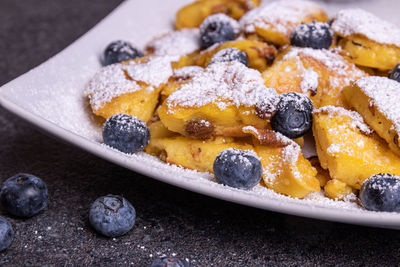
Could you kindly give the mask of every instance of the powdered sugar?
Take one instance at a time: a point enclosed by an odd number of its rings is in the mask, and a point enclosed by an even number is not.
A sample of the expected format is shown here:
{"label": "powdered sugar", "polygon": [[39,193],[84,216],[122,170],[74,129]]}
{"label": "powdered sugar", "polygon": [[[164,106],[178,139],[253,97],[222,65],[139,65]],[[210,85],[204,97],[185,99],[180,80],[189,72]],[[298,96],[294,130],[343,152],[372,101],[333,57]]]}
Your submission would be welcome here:
{"label": "powdered sugar", "polygon": [[384,44],[400,46],[400,29],[395,25],[383,20],[368,12],[364,10],[360,9],[346,9],[338,12],[334,17],[333,22],[331,26],[333,30],[341,36],[346,37],[352,35],[358,34],[363,35],[368,38],[379,43]]}
{"label": "powdered sugar", "polygon": [[347,63],[343,57],[337,53],[337,50],[318,49],[306,48],[292,48],[284,57],[284,59],[295,57],[299,57],[300,54],[304,56],[312,58],[319,61],[327,67],[330,70],[340,75],[347,76],[349,71],[356,74],[362,76],[362,71],[356,69],[354,65]]}
{"label": "powdered sugar", "polygon": [[182,68],[176,69],[173,72],[173,77],[177,79],[181,79],[183,80],[188,79],[200,73],[204,70],[202,67],[198,66],[187,66]]}
{"label": "powdered sugar", "polygon": [[[351,127],[359,129],[361,131],[366,134],[370,134],[374,132],[373,131],[364,121],[364,120],[360,114],[354,111],[348,110],[342,107],[330,106],[325,106],[320,108],[313,111],[315,113],[325,113],[329,115],[330,116],[346,116],[351,117],[352,121],[350,125]],[[334,149],[336,148],[331,148]]]}
{"label": "powdered sugar", "polygon": [[323,11],[315,4],[309,1],[295,0],[290,1],[280,1],[264,4],[248,12],[241,18],[240,23],[245,32],[250,33],[255,32],[256,27],[268,30],[274,29],[274,30],[286,35],[289,36],[297,24],[301,23],[304,18],[312,12],[320,10]]}
{"label": "powdered sugar", "polygon": [[135,61],[123,64],[119,63],[107,66],[98,71],[89,83],[84,93],[89,97],[91,106],[95,110],[101,108],[104,104],[109,102],[114,98],[124,94],[134,92],[143,89],[143,87],[137,83],[140,82],[144,83],[147,85],[146,89],[152,91],[156,87],[163,83],[167,82],[172,73],[171,61],[175,59],[174,57],[152,57],[145,63],[138,63]]}
{"label": "powdered sugar", "polygon": [[141,89],[140,85],[133,81],[128,79],[125,72],[124,65],[120,64],[114,64],[102,68],[91,80],[89,84],[84,93],[86,95],[89,97],[91,106],[95,110],[99,109],[106,103],[110,102],[114,98],[120,95],[127,93],[133,92]]}
{"label": "powdered sugar", "polygon": [[393,124],[397,133],[400,133],[400,83],[394,80],[385,77],[372,76],[368,77],[365,77],[358,80],[354,83],[372,100],[370,104],[376,106]]}
{"label": "powdered sugar", "polygon": [[128,74],[133,80],[137,81],[141,81],[150,85],[157,87],[161,84],[167,82],[169,78],[173,73],[172,71],[171,62],[179,59],[179,57],[167,56],[160,56],[158,57],[153,57],[147,62],[143,63],[139,63],[133,62],[127,66],[126,70]]}
{"label": "powdered sugar", "polygon": [[250,150],[241,150],[232,148],[228,148],[219,153],[218,157],[222,160],[227,160],[230,155],[232,161],[235,162],[238,160],[240,162],[246,165],[252,165],[251,161],[247,158],[248,156],[256,158],[259,160],[261,160],[260,159],[256,153],[254,151]]}
{"label": "powdered sugar", "polygon": [[209,24],[214,23],[230,24],[235,34],[238,35],[240,32],[241,31],[239,23],[235,20],[225,14],[221,13],[216,13],[218,14],[209,15],[211,16],[206,17],[200,26],[200,32],[204,32]]}
{"label": "powdered sugar", "polygon": [[303,75],[303,79],[300,84],[300,88],[305,95],[309,90],[313,91],[315,93],[317,92],[318,84],[319,84],[318,80],[319,76],[313,69],[314,68],[307,68],[309,69],[305,69]]}
{"label": "powdered sugar", "polygon": [[265,102],[270,101],[272,106],[275,101],[277,94],[274,89],[265,87],[261,74],[257,71],[249,68],[238,62],[218,62],[208,66],[204,71],[196,75],[187,83],[182,85],[180,90],[174,92],[167,98],[166,103],[171,108],[168,112],[173,112],[172,107],[180,106],[183,107],[200,107],[209,104],[216,104],[222,110],[231,104],[237,107],[242,106],[250,107],[254,106],[261,101]]}
{"label": "powdered sugar", "polygon": [[192,53],[200,48],[200,32],[198,28],[185,28],[178,31],[174,31],[164,35],[164,36],[155,39],[147,44],[146,50],[153,53],[155,55],[163,56],[164,55],[184,55]]}

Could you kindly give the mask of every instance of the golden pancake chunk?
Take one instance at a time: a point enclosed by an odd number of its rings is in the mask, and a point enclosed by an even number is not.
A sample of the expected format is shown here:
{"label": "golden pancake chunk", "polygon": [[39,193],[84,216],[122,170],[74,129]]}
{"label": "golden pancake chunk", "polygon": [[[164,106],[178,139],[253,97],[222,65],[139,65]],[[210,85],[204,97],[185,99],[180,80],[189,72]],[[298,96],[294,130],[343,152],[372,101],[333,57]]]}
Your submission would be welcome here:
{"label": "golden pancake chunk", "polygon": [[364,122],[360,114],[354,111],[350,111],[339,107],[327,106],[314,111],[313,117],[313,133],[315,138],[317,151],[319,159],[323,168],[328,169],[331,177],[340,181],[355,189],[360,189],[363,181],[372,175],[382,173],[400,174],[400,157],[391,151],[385,141],[372,131]]}
{"label": "golden pancake chunk", "polygon": [[242,127],[251,125],[261,129],[265,128],[269,123],[268,118],[273,112],[278,100],[278,95],[274,89],[265,87],[263,80],[259,72],[249,68],[238,62],[217,62],[210,65],[205,69],[187,82],[183,84],[164,101],[158,110],[159,117],[164,125],[170,130],[192,138],[208,138],[212,136],[243,136]]}
{"label": "golden pancake chunk", "polygon": [[104,67],[93,77],[85,91],[85,95],[88,96],[93,113],[99,116],[106,118],[118,113],[124,113],[136,116],[146,122],[152,117],[155,108],[157,104],[160,90],[172,74],[171,61],[176,57],[148,57],[148,58],[120,63],[115,64]]}
{"label": "golden pancake chunk", "polygon": [[318,108],[324,106],[330,105],[347,107],[347,104],[342,94],[342,88],[350,84],[350,82],[366,75],[365,73],[358,68],[346,58],[339,54],[339,51],[322,49],[318,50],[310,48],[298,48],[292,47],[285,50],[275,61],[272,66],[262,73],[263,78],[267,87],[275,88],[278,93],[296,92],[305,94],[309,96],[313,102],[314,107]]}
{"label": "golden pancake chunk", "polygon": [[313,167],[317,170],[317,175],[316,177],[319,181],[321,187],[324,187],[331,178],[328,171],[322,168],[319,160],[317,156],[313,156],[312,158],[308,158],[308,159]]}
{"label": "golden pancake chunk", "polygon": [[376,68],[382,70],[391,70],[400,60],[400,29],[395,25],[383,20],[364,10],[360,9],[347,9],[339,11],[333,20],[332,28],[339,37],[338,45],[348,52],[353,62],[358,65],[367,67]]}
{"label": "golden pancake chunk", "polygon": [[196,66],[197,65],[204,67],[208,66],[214,54],[224,49],[231,48],[235,48],[245,52],[248,58],[249,67],[262,71],[266,69],[273,61],[277,53],[276,48],[263,42],[243,39],[245,40],[238,40],[230,41],[213,46],[194,57],[193,62]]}
{"label": "golden pancake chunk", "polygon": [[344,89],[344,94],[350,105],[363,116],[365,120],[376,132],[379,136],[386,140],[393,152],[400,156],[400,140],[399,136],[400,130],[400,83],[385,77],[370,76],[362,78],[356,81],[350,86]]}
{"label": "golden pancake chunk", "polygon": [[201,67],[197,66],[185,66],[185,67],[174,69],[173,74],[169,79],[168,83],[162,88],[161,95],[161,103],[171,94],[177,90],[185,83],[186,83],[192,78],[196,75],[204,71],[205,70]]}
{"label": "golden pancake chunk", "polygon": [[311,192],[320,190],[320,186],[316,176],[316,171],[306,159],[302,156],[299,145],[289,139],[290,144],[283,147],[275,147],[258,145],[254,145],[228,137],[218,137],[204,141],[200,140],[194,140],[186,137],[178,136],[166,138],[152,138],[149,144],[146,148],[146,152],[160,157],[164,161],[191,169],[203,171],[213,172],[213,164],[215,159],[220,152],[229,148],[233,148],[253,151],[259,156],[263,167],[263,179],[267,187],[277,192],[294,197],[302,198]]}
{"label": "golden pancake chunk", "polygon": [[190,28],[199,27],[203,20],[210,15],[218,13],[223,13],[235,19],[239,19],[249,10],[259,5],[261,0],[199,0],[183,7],[177,12],[175,21],[175,25],[178,30],[184,28]]}
{"label": "golden pancake chunk", "polygon": [[316,4],[308,1],[296,0],[286,1],[283,0],[263,5],[250,11],[241,18],[240,22],[246,34],[255,34],[267,42],[282,46],[283,45],[290,44],[290,39],[292,32],[296,26],[302,23],[306,23],[316,21],[326,22],[328,19],[326,12]]}
{"label": "golden pancake chunk", "polygon": [[336,179],[333,179],[328,181],[324,187],[324,191],[326,196],[332,199],[340,200],[344,200],[348,197],[356,192],[356,190],[349,186],[345,183],[341,181]]}

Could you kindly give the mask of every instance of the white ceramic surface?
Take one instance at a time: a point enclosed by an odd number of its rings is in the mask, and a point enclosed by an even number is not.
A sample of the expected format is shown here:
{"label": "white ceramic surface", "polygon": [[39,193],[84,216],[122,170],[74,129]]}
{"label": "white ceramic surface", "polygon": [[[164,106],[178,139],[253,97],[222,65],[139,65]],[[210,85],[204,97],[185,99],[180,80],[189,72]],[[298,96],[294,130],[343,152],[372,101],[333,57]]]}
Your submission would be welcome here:
{"label": "white ceramic surface", "polygon": [[[162,181],[190,190],[229,201],[273,211],[319,219],[379,227],[400,229],[400,214],[371,212],[363,210],[353,203],[336,202],[315,194],[304,200],[294,199],[277,194],[260,186],[250,191],[237,190],[217,184],[209,174],[186,170],[168,165],[153,157],[142,153],[135,155],[126,155],[102,145],[99,125],[97,125],[87,107],[87,101],[82,95],[83,89],[90,78],[100,68],[99,57],[105,46],[111,41],[118,39],[129,40],[141,48],[154,36],[171,30],[175,11],[190,0],[159,0],[139,1],[132,0],[125,2],[94,28],[67,48],[43,64],[1,87],[0,102],[3,107],[45,131],[57,137],[105,159],[127,168]],[[343,6],[360,6],[394,22],[398,22],[395,12],[400,5],[394,0],[386,1],[331,1],[326,4],[331,14]]]}

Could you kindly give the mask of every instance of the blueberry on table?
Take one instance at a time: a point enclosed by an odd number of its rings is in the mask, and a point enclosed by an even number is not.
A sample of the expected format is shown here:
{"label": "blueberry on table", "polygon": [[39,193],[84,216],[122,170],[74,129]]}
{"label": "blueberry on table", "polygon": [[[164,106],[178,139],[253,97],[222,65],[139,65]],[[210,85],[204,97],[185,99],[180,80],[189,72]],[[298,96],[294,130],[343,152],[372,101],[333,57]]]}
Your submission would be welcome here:
{"label": "blueberry on table", "polygon": [[397,64],[390,73],[389,76],[390,79],[395,80],[399,82],[400,82],[400,64]]}
{"label": "blueberry on table", "polygon": [[127,153],[135,153],[141,151],[145,148],[148,143],[150,139],[150,132],[149,128],[146,123],[141,120],[137,117],[126,114],[115,114],[107,119],[103,126],[103,137],[104,143],[122,152]]}
{"label": "blueberry on table", "polygon": [[314,22],[310,23],[306,23],[298,25],[293,31],[291,37],[291,45],[299,47],[308,47],[316,49],[327,49],[331,46],[332,42],[332,33],[330,27],[327,23],[319,22]]}
{"label": "blueberry on table", "polygon": [[0,216],[0,251],[2,251],[9,247],[11,245],[14,235],[14,233],[11,225],[9,221],[3,217]]}
{"label": "blueberry on table", "polygon": [[99,198],[95,200],[92,204],[90,208],[89,217],[89,221],[92,226],[96,231],[105,236],[110,237],[115,237],[123,235],[129,231],[133,226],[135,222],[136,215],[135,210],[131,203],[127,200],[121,196],[113,195],[108,195]]}
{"label": "blueberry on table", "polygon": [[151,265],[151,267],[189,267],[189,263],[185,260],[180,259],[176,257],[161,257],[163,258],[159,258],[155,259]]}
{"label": "blueberry on table", "polygon": [[278,132],[290,138],[296,138],[300,137],[304,135],[311,129],[312,125],[312,119],[313,105],[311,101],[308,97],[303,94],[291,92],[289,93],[285,93],[280,95],[280,99],[275,112],[271,119],[271,126],[273,130]]}
{"label": "blueberry on table", "polygon": [[226,48],[228,49],[223,49],[217,52],[211,59],[210,64],[212,64],[218,62],[229,62],[236,61],[241,63],[248,67],[248,58],[246,53],[236,48]]}
{"label": "blueberry on table", "polygon": [[400,212],[400,177],[385,173],[383,174],[377,174],[370,177],[364,181],[360,190],[360,194],[359,196],[362,204],[367,210],[378,211],[396,212]]}
{"label": "blueberry on table", "polygon": [[260,161],[256,154],[252,151],[242,150],[230,148],[223,151],[219,153],[214,162],[213,167],[214,174],[217,180],[218,180],[223,184],[232,187],[240,189],[251,189],[260,182],[262,173],[262,166]]}
{"label": "blueberry on table", "polygon": [[235,39],[239,31],[239,25],[237,21],[231,18],[224,14],[219,13],[209,16],[204,20],[200,26],[200,43],[202,48],[205,49],[217,43],[221,43]]}
{"label": "blueberry on table", "polygon": [[104,52],[103,65],[108,65],[132,59],[138,58],[143,56],[143,53],[141,52],[137,49],[132,46],[133,45],[128,42],[119,40],[113,42],[107,46]]}
{"label": "blueberry on table", "polygon": [[48,192],[46,184],[39,178],[30,174],[20,173],[6,180],[3,184],[0,191],[0,201],[4,208],[11,214],[20,217],[30,217],[36,215],[46,207],[48,200]]}

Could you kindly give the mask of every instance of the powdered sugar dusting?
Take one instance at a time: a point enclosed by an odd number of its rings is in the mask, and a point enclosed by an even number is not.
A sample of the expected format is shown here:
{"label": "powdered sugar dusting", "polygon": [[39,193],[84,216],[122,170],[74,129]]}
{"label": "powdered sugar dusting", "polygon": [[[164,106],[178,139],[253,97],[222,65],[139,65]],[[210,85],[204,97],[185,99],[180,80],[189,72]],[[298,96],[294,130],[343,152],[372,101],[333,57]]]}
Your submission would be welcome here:
{"label": "powdered sugar dusting", "polygon": [[218,156],[221,160],[228,160],[228,157],[231,157],[231,160],[234,162],[238,161],[242,163],[247,166],[251,166],[252,162],[247,158],[248,156],[257,158],[259,161],[260,159],[258,156],[254,151],[250,150],[241,150],[232,148],[228,148],[220,152]]}
{"label": "powdered sugar dusting", "polygon": [[365,77],[358,80],[354,83],[372,100],[370,104],[376,106],[393,124],[397,133],[400,133],[400,83],[394,80],[385,77],[372,76],[368,77]]}
{"label": "powdered sugar dusting", "polygon": [[259,72],[249,68],[238,62],[217,62],[210,65],[202,72],[196,75],[187,83],[182,85],[181,88],[173,93],[167,98],[166,103],[171,108],[168,112],[173,112],[172,107],[178,106],[185,107],[200,107],[209,104],[216,104],[222,111],[226,106],[233,105],[237,107],[242,106],[250,107],[256,105],[261,101],[265,102],[270,101],[272,106],[277,96],[275,89],[265,87],[264,82]]}
{"label": "powdered sugar dusting", "polygon": [[363,35],[370,39],[379,43],[384,44],[400,46],[400,30],[397,26],[379,18],[372,14],[362,9],[346,9],[338,12],[335,16],[333,22],[331,26],[333,30],[341,36],[346,37],[351,35],[358,34]]}
{"label": "powdered sugar dusting", "polygon": [[198,28],[185,28],[178,31],[174,31],[167,34],[148,43],[146,49],[156,55],[162,56],[165,55],[185,55],[193,52],[200,49],[200,32]]}
{"label": "powdered sugar dusting", "polygon": [[308,1],[296,0],[290,1],[280,1],[264,4],[248,12],[241,18],[240,23],[245,32],[250,33],[254,33],[256,27],[268,30],[273,29],[286,35],[289,36],[295,27],[308,15],[312,12],[320,10],[320,7],[313,3]]}
{"label": "powdered sugar dusting", "polygon": [[[313,111],[313,113],[325,113],[329,115],[330,117],[335,116],[347,116],[351,118],[352,119],[352,123],[350,125],[351,127],[359,129],[361,131],[366,134],[370,134],[374,132],[373,131],[364,121],[364,120],[360,114],[355,111],[348,110],[342,107],[331,106],[329,105],[330,106],[325,106],[320,108]],[[336,147],[331,149],[336,150]]]}
{"label": "powdered sugar dusting", "polygon": [[114,64],[102,68],[91,80],[89,84],[84,93],[86,95],[89,97],[91,106],[94,110],[98,110],[100,108],[106,103],[110,102],[114,98],[120,95],[127,93],[133,92],[141,89],[140,85],[134,81],[127,79],[125,72],[124,65],[120,64]]}
{"label": "powdered sugar dusting", "polygon": [[187,66],[182,68],[176,69],[173,72],[173,77],[177,79],[181,79],[183,80],[191,78],[196,75],[202,72],[203,72],[204,69],[202,67],[198,66]]}
{"label": "powdered sugar dusting", "polygon": [[353,72],[357,75],[362,75],[362,71],[355,68],[353,64],[348,64],[342,56],[338,54],[336,50],[319,49],[305,48],[292,48],[284,57],[284,59],[295,57],[299,57],[299,55],[307,56],[319,61],[323,64],[329,69],[340,75],[346,76],[349,72]]}
{"label": "powdered sugar dusting", "polygon": [[148,62],[142,63],[137,63],[133,61],[127,66],[126,70],[128,74],[132,79],[137,81],[141,81],[150,85],[157,87],[163,83],[168,82],[169,77],[174,73],[171,66],[171,62],[179,59],[179,57],[169,56],[160,56],[158,57],[152,57]]}
{"label": "powdered sugar dusting", "polygon": [[313,69],[314,68],[307,68],[309,69],[305,69],[303,75],[303,79],[300,84],[300,88],[305,95],[309,90],[313,91],[315,93],[317,92],[318,84],[319,84],[318,80],[319,76]]}
{"label": "powdered sugar dusting", "polygon": [[241,31],[239,23],[234,19],[230,17],[223,13],[216,13],[205,18],[201,25],[200,26],[200,32],[204,32],[205,31],[207,26],[212,23],[217,23],[230,24],[235,34],[238,35],[240,32]]}
{"label": "powdered sugar dusting", "polygon": [[99,109],[105,104],[109,102],[114,98],[124,94],[134,92],[143,89],[143,87],[137,83],[140,82],[147,84],[147,90],[153,91],[155,87],[167,82],[172,73],[171,61],[175,59],[175,57],[152,57],[145,63],[138,63],[135,61],[123,64],[119,63],[107,66],[100,69],[90,81],[84,92],[84,94],[89,97],[91,106],[95,110]]}

